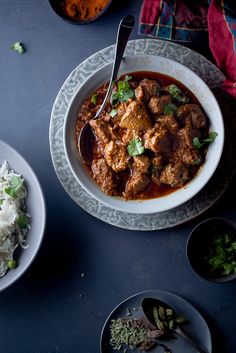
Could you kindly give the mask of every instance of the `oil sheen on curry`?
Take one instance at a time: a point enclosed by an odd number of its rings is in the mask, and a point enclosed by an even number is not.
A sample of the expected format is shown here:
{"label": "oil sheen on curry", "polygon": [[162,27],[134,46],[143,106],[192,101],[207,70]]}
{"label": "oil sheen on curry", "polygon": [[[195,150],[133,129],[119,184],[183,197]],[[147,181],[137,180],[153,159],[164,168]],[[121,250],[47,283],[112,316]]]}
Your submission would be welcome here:
{"label": "oil sheen on curry", "polygon": [[91,158],[91,163],[88,167],[89,173],[99,186],[103,192],[109,195],[122,197],[126,200],[140,200],[156,198],[169,194],[186,185],[196,174],[204,161],[208,144],[214,140],[218,133],[213,132],[209,133],[209,122],[199,103],[190,91],[179,82],[168,76],[151,72],[136,72],[122,77],[115,83],[111,97],[99,119],[92,120],[100,106],[105,96],[107,85],[106,83],[90,96],[82,105],[79,112],[76,127],[76,139],[84,123],[89,120],[95,136],[90,146]]}

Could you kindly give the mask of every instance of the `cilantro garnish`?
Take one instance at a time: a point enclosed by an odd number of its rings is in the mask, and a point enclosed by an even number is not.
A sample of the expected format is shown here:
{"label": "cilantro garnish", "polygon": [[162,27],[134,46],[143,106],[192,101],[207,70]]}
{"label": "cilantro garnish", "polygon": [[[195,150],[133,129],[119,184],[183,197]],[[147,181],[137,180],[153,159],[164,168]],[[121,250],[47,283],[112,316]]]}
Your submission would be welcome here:
{"label": "cilantro garnish", "polygon": [[138,139],[134,138],[135,139],[132,139],[127,147],[128,152],[130,156],[134,156],[141,155],[144,151],[145,149],[142,143],[143,142]]}
{"label": "cilantro garnish", "polygon": [[218,135],[218,133],[214,131],[211,131],[206,139],[201,140],[197,137],[196,136],[193,140],[193,146],[198,149],[201,149],[205,144],[209,144],[213,142],[214,142],[214,141]]}
{"label": "cilantro garnish", "polygon": [[19,217],[18,215],[17,221],[16,221],[20,228],[22,229],[26,229],[28,225],[28,217],[27,219],[26,215],[20,215]]}
{"label": "cilantro garnish", "polygon": [[92,95],[90,102],[91,100],[91,104],[92,102],[95,106],[97,104],[98,96],[99,95],[96,94]]}
{"label": "cilantro garnish", "polygon": [[172,84],[168,86],[168,90],[172,97],[176,100],[181,103],[187,104],[190,100],[175,84]]}
{"label": "cilantro garnish", "polygon": [[172,103],[168,103],[164,108],[163,111],[165,115],[171,115],[177,110],[177,106],[176,105]]}
{"label": "cilantro garnish", "polygon": [[7,194],[14,198],[18,196],[17,195],[21,188],[23,184],[23,180],[18,176],[12,176],[10,180],[9,186],[4,190]]}
{"label": "cilantro garnish", "polygon": [[11,49],[19,53],[20,54],[21,54],[25,53],[25,49],[22,42],[16,41],[18,42],[16,42],[11,45]]}
{"label": "cilantro garnish", "polygon": [[200,159],[196,159],[193,163],[193,165],[199,165],[201,163],[201,159],[199,158]]}
{"label": "cilantro garnish", "polygon": [[207,263],[210,272],[216,275],[228,275],[232,273],[236,273],[236,238],[233,233],[229,232],[219,233],[211,239],[209,245],[208,252],[205,256],[204,259]]}
{"label": "cilantro garnish", "polygon": [[128,81],[131,79],[131,76],[126,76],[124,80],[122,81],[118,81],[117,86],[117,91],[112,93],[111,97],[110,98],[110,102],[113,107],[117,106],[120,102],[127,102],[130,98],[134,98],[135,96],[134,90],[131,88]]}

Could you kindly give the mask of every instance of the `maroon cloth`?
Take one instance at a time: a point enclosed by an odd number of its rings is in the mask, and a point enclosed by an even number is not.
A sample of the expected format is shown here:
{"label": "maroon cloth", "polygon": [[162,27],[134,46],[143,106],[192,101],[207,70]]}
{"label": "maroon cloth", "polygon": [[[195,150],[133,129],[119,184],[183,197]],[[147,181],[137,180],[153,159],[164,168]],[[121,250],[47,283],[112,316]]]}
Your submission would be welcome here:
{"label": "maroon cloth", "polygon": [[223,87],[225,90],[236,98],[236,7],[233,0],[213,0],[209,1],[205,0],[144,0],[142,7],[140,16],[139,33],[151,36],[170,40],[186,42],[193,42],[198,39],[208,31],[209,37],[209,46],[219,69],[223,72],[226,77]]}
{"label": "maroon cloth", "polygon": [[233,31],[234,28],[236,32],[236,17],[235,19],[230,16],[231,15],[227,16],[227,9],[226,12],[223,6],[217,6],[217,0],[212,0],[209,7],[208,16],[209,38],[209,45],[217,65],[226,77],[223,87],[225,90],[236,98],[236,64],[235,41],[235,33]]}

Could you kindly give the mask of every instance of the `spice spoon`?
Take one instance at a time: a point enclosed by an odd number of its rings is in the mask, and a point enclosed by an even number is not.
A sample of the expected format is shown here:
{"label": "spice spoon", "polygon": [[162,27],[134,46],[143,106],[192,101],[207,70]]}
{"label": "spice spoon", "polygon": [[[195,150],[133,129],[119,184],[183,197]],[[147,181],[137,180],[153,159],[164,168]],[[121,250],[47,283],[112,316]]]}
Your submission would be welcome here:
{"label": "spice spoon", "polygon": [[[144,298],[142,301],[142,308],[145,315],[148,320],[156,327],[157,327],[156,319],[154,317],[153,309],[162,307],[164,309],[172,310],[174,316],[176,316],[174,309],[167,304],[157,299],[151,298]],[[199,353],[209,353],[192,340],[178,325],[176,322],[173,328],[169,328],[167,329],[167,333],[174,333],[180,336],[190,343]]]}
{"label": "spice spoon", "polygon": [[[111,93],[113,86],[114,82],[117,78],[117,76],[120,65],[129,37],[134,26],[134,17],[131,15],[126,15],[121,21],[118,28],[116,42],[114,59],[111,77],[110,80],[106,95],[101,106],[96,113],[96,114],[92,120],[96,120],[101,114],[104,108]],[[88,121],[82,128],[79,135],[78,140],[78,149],[81,157],[86,164],[91,164],[91,158],[89,154],[89,150],[93,140],[94,140],[94,135],[92,129]]]}

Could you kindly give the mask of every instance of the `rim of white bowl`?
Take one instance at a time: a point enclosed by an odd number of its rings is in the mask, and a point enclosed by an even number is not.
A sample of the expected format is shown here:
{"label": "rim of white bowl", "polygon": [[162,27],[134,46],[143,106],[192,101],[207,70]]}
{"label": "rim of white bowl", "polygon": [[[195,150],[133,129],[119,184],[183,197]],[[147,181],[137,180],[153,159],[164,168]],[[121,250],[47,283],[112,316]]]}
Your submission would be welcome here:
{"label": "rim of white bowl", "polygon": [[[66,111],[63,127],[63,144],[64,146],[66,159],[72,173],[77,181],[84,189],[88,194],[98,201],[111,208],[121,211],[134,214],[147,214],[163,212],[175,208],[193,198],[208,182],[213,175],[220,161],[222,154],[224,143],[224,126],[222,113],[219,105],[214,95],[208,85],[193,71],[184,65],[178,62],[168,58],[164,58],[160,57],[160,58],[181,68],[188,72],[201,82],[201,83],[211,96],[220,117],[221,130],[219,136],[221,133],[221,142],[218,153],[213,166],[204,180],[192,191],[190,196],[185,190],[191,186],[195,180],[199,178],[206,162],[203,164],[195,177],[191,180],[183,187],[164,196],[156,198],[143,200],[129,200],[127,201],[120,197],[106,195],[88,173],[87,174],[96,185],[99,193],[103,196],[101,197],[91,191],[80,179],[72,164],[67,148],[66,135],[69,112],[77,97],[79,91],[81,91],[88,81],[93,79],[99,71],[104,70],[113,63],[111,62],[97,69],[89,76],[85,80],[78,88],[74,94]],[[166,200],[182,192],[182,197],[170,205],[166,205]],[[145,57],[149,57],[156,60],[158,56],[150,55],[140,55],[139,58]],[[144,205],[149,206],[150,209],[146,210],[140,210],[139,205]],[[136,58],[137,60],[137,56],[132,55],[128,55],[124,57],[128,60]],[[158,200],[164,201],[164,204],[160,207]],[[145,71],[151,71],[147,69],[148,70],[140,70],[140,72]],[[82,165],[83,163],[79,155],[79,158]],[[126,73],[133,73],[130,70]],[[103,83],[105,82],[101,82],[100,87]],[[120,74],[124,75],[126,72]],[[182,83],[181,80],[177,80]],[[133,71],[137,72],[138,70]],[[170,77],[169,75],[165,75]]]}

